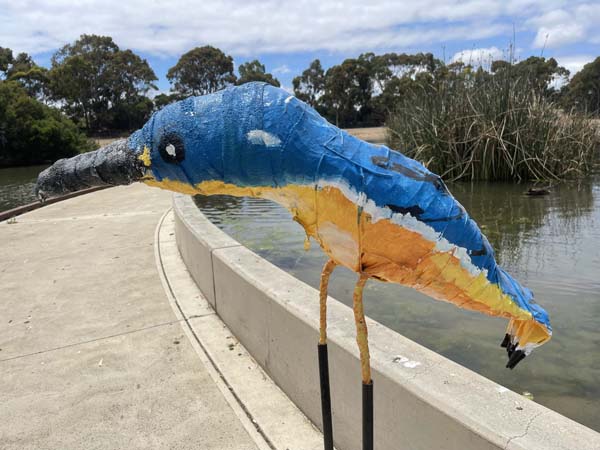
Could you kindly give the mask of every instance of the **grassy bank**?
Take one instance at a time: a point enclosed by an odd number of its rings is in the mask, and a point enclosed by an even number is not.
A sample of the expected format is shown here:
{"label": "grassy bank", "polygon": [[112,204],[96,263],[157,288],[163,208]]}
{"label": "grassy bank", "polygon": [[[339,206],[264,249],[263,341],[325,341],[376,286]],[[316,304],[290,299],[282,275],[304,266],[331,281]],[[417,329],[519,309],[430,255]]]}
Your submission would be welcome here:
{"label": "grassy bank", "polygon": [[480,71],[449,72],[444,76],[417,85],[398,100],[397,108],[388,121],[391,146],[422,162],[445,179],[500,180],[555,180],[581,177],[590,172],[597,157],[599,137],[597,124],[584,116],[560,110],[547,93],[527,77],[514,75],[508,70],[497,74]]}

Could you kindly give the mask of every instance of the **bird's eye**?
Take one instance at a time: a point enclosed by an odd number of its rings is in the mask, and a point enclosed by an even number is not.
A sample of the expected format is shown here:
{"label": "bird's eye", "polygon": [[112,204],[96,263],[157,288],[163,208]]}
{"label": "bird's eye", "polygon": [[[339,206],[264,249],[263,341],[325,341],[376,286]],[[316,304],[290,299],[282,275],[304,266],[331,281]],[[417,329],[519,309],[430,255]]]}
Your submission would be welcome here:
{"label": "bird's eye", "polygon": [[179,163],[185,159],[185,150],[183,141],[178,135],[171,133],[162,136],[159,146],[159,152],[163,160],[168,163]]}

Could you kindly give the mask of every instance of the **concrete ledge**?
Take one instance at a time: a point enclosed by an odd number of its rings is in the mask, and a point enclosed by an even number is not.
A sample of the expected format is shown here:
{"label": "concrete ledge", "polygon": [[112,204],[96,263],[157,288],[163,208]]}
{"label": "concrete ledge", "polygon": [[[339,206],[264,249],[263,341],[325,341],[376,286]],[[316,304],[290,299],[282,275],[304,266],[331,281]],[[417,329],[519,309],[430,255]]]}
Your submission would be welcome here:
{"label": "concrete ledge", "polygon": [[59,202],[83,195],[91,193],[111,187],[112,186],[99,186],[81,190],[66,194],[62,196],[50,198],[44,201],[43,203],[39,201],[34,202],[8,210],[0,212],[0,222],[4,221],[34,210]]}
{"label": "concrete ledge", "polygon": [[[372,320],[368,322],[375,394],[375,449],[600,449],[600,434],[517,394],[425,348]],[[221,318],[267,373],[310,419],[320,427],[321,422],[316,347],[318,339],[318,292],[261,258],[223,233],[203,216],[189,196],[174,195],[174,208],[177,244],[188,269]],[[357,450],[361,448],[360,372],[352,310],[331,298],[329,305],[329,347],[335,443],[340,450]]]}

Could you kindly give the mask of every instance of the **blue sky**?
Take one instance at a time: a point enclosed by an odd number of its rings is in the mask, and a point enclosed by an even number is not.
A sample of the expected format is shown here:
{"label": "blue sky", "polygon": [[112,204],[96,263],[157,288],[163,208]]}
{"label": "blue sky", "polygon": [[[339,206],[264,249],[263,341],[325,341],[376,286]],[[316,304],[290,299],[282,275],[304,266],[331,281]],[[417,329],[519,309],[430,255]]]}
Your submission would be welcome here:
{"label": "blue sky", "polygon": [[364,52],[430,52],[448,61],[461,59],[472,62],[506,57],[510,43],[514,40],[517,59],[533,55],[553,57],[574,73],[600,54],[600,2],[547,0],[461,1],[422,0],[417,2],[377,0],[353,0],[330,2],[323,0],[290,1],[250,0],[203,1],[173,0],[166,2],[147,0],[84,0],[76,2],[61,0],[25,0],[20,2],[0,0],[0,46],[30,53],[39,64],[47,65],[54,50],[85,33],[110,35],[121,48],[130,48],[147,59],[159,78],[158,86],[162,92],[170,89],[165,74],[182,53],[196,46],[213,45],[233,56],[236,65],[257,58],[289,89],[293,78],[318,57],[325,68]]}

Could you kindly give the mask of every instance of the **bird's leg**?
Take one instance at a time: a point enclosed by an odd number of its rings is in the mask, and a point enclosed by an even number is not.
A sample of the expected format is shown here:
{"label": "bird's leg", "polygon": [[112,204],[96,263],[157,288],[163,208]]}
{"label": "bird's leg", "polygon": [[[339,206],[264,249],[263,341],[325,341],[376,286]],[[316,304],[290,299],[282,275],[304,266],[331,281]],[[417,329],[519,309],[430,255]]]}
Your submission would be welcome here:
{"label": "bird's leg", "polygon": [[332,419],[330,394],[329,375],[326,326],[327,324],[327,309],[326,305],[327,299],[327,289],[330,276],[337,264],[330,258],[324,266],[322,271],[320,283],[320,334],[318,347],[319,367],[321,390],[321,399],[323,426],[324,446],[324,450],[333,450],[333,442]]}
{"label": "bird's leg", "polygon": [[368,342],[368,332],[364,314],[363,301],[363,290],[369,276],[365,274],[360,274],[359,278],[355,286],[353,296],[353,308],[357,333],[357,342],[359,349],[361,364],[362,379],[364,384],[371,384],[370,360]]}
{"label": "bird's leg", "polygon": [[324,266],[321,274],[320,285],[320,331],[319,344],[323,345],[327,343],[327,308],[328,286],[330,276],[337,264],[331,259],[329,259]]}
{"label": "bird's leg", "polygon": [[357,342],[359,349],[361,363],[362,381],[362,418],[363,450],[373,450],[374,437],[373,432],[374,428],[373,423],[373,383],[371,378],[370,361],[368,342],[368,333],[365,319],[363,303],[363,293],[364,287],[369,277],[368,275],[361,273],[354,289],[353,298],[353,308],[357,333]]}

